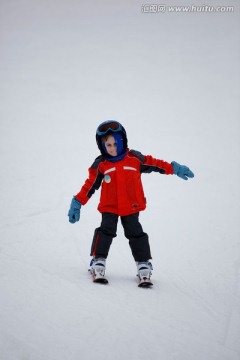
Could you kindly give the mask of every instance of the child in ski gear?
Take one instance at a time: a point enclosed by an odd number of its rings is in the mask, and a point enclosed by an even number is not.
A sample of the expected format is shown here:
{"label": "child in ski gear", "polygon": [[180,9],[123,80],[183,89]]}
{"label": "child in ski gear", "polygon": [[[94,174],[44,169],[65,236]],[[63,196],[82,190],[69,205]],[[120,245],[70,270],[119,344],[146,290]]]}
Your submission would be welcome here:
{"label": "child in ski gear", "polygon": [[97,189],[101,186],[101,194],[98,209],[102,215],[102,219],[100,227],[96,228],[94,234],[90,254],[93,258],[91,264],[91,268],[92,274],[96,277],[104,277],[105,273],[105,265],[108,254],[113,238],[117,236],[116,232],[119,216],[123,227],[125,235],[129,242],[133,257],[136,261],[139,279],[141,280],[146,278],[150,281],[152,266],[149,260],[152,259],[151,254],[148,236],[143,230],[139,220],[139,212],[146,208],[146,201],[141,180],[141,174],[145,173],[158,172],[162,174],[169,175],[175,174],[185,180],[194,177],[193,173],[187,166],[181,165],[174,161],[169,163],[159,159],[156,159],[149,155],[144,155],[138,151],[129,149],[127,135],[123,126],[118,122],[114,120],[110,120],[102,123],[98,126],[96,133],[96,141],[101,154],[95,160],[89,169],[89,176],[79,193],[73,197],[68,215],[70,223],[74,223],[80,219],[80,210],[82,205],[85,205]]}

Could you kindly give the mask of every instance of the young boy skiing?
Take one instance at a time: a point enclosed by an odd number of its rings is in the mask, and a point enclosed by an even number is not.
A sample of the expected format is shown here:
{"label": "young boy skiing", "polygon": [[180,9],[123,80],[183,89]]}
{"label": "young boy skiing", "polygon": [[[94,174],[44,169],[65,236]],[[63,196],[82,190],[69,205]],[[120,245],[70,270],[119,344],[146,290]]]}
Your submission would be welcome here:
{"label": "young boy skiing", "polygon": [[136,263],[140,286],[148,286],[152,285],[150,278],[151,276],[152,266],[149,260],[152,259],[151,254],[148,236],[143,230],[139,220],[139,212],[146,208],[146,201],[142,185],[141,178],[142,173],[158,172],[166,175],[175,174],[185,180],[194,177],[193,173],[189,168],[174,161],[169,163],[159,159],[156,159],[149,155],[144,155],[138,151],[129,149],[126,131],[120,123],[114,120],[110,120],[102,123],[98,126],[96,133],[96,141],[101,154],[95,160],[89,169],[89,176],[79,193],[73,197],[68,214],[70,223],[74,223],[80,219],[80,212],[81,206],[86,204],[95,191],[101,186],[101,195],[98,209],[102,215],[101,226],[95,229],[91,249],[92,260],[90,266],[90,270],[93,277],[94,281],[107,282],[105,275],[105,266],[112,240],[116,235],[119,216],[124,229],[124,233],[129,242],[133,257]]}

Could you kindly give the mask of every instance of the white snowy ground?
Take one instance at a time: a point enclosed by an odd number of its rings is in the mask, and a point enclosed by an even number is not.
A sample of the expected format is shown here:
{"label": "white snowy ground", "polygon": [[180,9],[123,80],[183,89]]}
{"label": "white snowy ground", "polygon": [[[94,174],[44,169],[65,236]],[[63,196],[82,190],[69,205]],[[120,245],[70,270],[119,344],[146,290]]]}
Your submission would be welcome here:
{"label": "white snowy ground", "polygon": [[[0,360],[116,360],[120,359],[207,360],[240,360],[240,306],[239,185],[240,181],[239,158],[239,59],[239,1],[209,1],[208,5],[233,5],[233,13],[194,12],[190,13],[141,13],[142,3],[137,1],[15,0],[1,0],[1,58],[0,159],[1,163],[0,252]],[[74,225],[68,223],[67,214],[72,195],[78,192],[87,175],[87,170],[98,153],[94,138],[97,125],[104,119],[118,119],[127,129],[130,147],[163,159],[187,164],[197,175],[187,183],[175,176],[142,175],[149,208],[140,215],[144,230],[149,233],[153,257],[153,290],[139,289],[135,280],[136,268],[120,225],[110,253],[107,270],[110,286],[93,285],[88,275],[89,253],[94,229],[99,225],[100,215],[96,210],[99,197],[99,191],[82,210],[80,222]],[[165,5],[175,5],[168,0]]]}

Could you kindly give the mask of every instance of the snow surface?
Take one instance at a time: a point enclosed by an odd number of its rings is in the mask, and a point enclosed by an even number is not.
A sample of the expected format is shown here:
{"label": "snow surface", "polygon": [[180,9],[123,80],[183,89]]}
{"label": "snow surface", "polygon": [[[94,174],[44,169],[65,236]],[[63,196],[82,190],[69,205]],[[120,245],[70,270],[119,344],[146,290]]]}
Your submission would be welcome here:
{"label": "snow surface", "polygon": [[[208,5],[233,5],[234,13],[142,13],[140,1],[14,0],[0,0],[1,53],[0,66],[1,77],[0,140],[1,181],[0,236],[0,360],[116,360],[120,359],[207,360],[240,360],[240,306],[239,185],[240,181],[239,158],[239,100],[240,96],[239,75],[240,46],[239,31],[239,1],[209,1]],[[136,281],[136,268],[120,224],[108,259],[107,272],[110,283],[107,287],[93,284],[87,271],[90,259],[89,254],[94,229],[99,226],[100,216],[96,209],[99,197],[99,191],[82,210],[80,222],[74,225],[69,224],[67,214],[72,195],[78,192],[87,175],[87,170],[98,153],[94,137],[96,127],[100,122],[112,118],[121,121],[127,129],[130,147],[168,161],[174,160],[187,165],[195,172],[195,178],[186,182],[175,176],[142,175],[149,208],[140,215],[143,228],[149,234],[153,257],[153,289],[138,289]],[[168,0],[165,4],[176,5]]]}

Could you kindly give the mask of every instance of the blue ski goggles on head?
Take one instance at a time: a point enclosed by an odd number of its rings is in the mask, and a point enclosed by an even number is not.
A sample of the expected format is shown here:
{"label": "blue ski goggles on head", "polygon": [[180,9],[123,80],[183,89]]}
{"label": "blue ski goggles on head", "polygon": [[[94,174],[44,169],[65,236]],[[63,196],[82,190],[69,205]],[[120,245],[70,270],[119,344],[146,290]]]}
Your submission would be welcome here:
{"label": "blue ski goggles on head", "polygon": [[122,125],[116,121],[112,120],[108,120],[110,121],[106,121],[99,125],[97,129],[97,135],[103,135],[107,134],[108,131],[117,132],[122,130]]}

